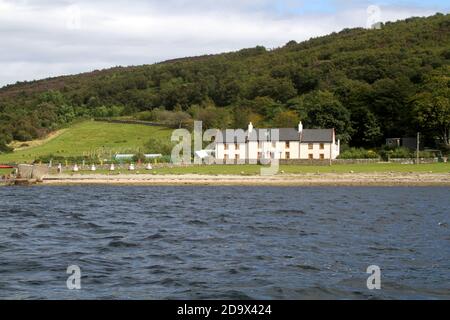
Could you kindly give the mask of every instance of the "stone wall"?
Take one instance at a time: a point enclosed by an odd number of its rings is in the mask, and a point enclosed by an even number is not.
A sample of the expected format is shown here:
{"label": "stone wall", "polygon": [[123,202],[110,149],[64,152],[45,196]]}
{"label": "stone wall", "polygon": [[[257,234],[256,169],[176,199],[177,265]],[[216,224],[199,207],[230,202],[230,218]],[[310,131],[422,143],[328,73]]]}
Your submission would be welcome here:
{"label": "stone wall", "polygon": [[[416,158],[412,158],[398,159],[391,158],[389,162],[394,163],[411,164],[415,164],[417,160]],[[437,163],[439,162],[439,158],[421,158],[420,161],[421,164],[428,164]]]}

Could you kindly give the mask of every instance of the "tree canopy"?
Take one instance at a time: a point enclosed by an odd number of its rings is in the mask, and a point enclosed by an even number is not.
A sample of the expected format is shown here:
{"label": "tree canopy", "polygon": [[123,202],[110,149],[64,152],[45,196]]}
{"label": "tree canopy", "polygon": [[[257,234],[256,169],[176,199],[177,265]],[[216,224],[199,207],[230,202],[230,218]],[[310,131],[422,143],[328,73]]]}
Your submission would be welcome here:
{"label": "tree canopy", "polygon": [[134,67],[120,67],[83,74],[14,84],[0,89],[0,152],[10,151],[6,146],[12,139],[21,141],[38,138],[75,120],[88,117],[151,116],[174,127],[189,126],[193,119],[203,120],[206,127],[228,127],[245,128],[250,120],[257,126],[291,126],[301,119],[307,128],[334,127],[339,137],[352,146],[363,147],[379,145],[385,138],[413,135],[420,130],[438,144],[449,145],[449,109],[450,15],[437,14],[427,18],[412,18],[397,22],[383,24],[380,30],[351,29],[299,43],[291,41],[283,47],[271,50],[259,47],[228,53],[173,60],[157,64]]}

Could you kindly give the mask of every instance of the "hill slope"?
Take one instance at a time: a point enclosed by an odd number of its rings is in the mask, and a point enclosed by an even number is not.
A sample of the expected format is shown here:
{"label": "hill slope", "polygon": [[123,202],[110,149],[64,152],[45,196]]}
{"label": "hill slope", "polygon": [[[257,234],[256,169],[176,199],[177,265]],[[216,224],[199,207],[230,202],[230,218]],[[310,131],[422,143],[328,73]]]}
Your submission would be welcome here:
{"label": "hill slope", "polygon": [[139,116],[159,121],[161,117],[149,111],[159,108],[176,111],[182,119],[196,118],[204,121],[206,127],[245,127],[249,120],[260,126],[293,126],[301,118],[307,127],[335,127],[341,139],[355,146],[371,146],[379,144],[384,138],[411,135],[420,129],[431,144],[436,137],[444,145],[449,143],[448,132],[450,124],[449,98],[450,50],[450,15],[439,14],[426,18],[413,18],[383,25],[381,30],[351,29],[300,43],[293,41],[281,48],[269,51],[261,46],[232,53],[174,60],[159,64],[125,68],[117,68],[78,75],[17,84],[0,89],[0,152],[6,150],[4,144],[14,140],[28,140],[42,136],[76,119],[86,117],[107,117],[145,112]]}
{"label": "hill slope", "polygon": [[120,124],[114,124],[103,122],[85,121],[63,130],[61,133],[39,145],[27,148],[11,153],[0,155],[0,163],[6,163],[17,162],[15,163],[31,162],[40,158],[57,159],[58,157],[67,159],[74,158],[88,158],[101,159],[108,158],[117,153],[134,153],[148,151],[145,146],[150,139],[162,139],[166,140],[170,138],[171,131],[166,128],[158,127],[151,127],[142,125]]}

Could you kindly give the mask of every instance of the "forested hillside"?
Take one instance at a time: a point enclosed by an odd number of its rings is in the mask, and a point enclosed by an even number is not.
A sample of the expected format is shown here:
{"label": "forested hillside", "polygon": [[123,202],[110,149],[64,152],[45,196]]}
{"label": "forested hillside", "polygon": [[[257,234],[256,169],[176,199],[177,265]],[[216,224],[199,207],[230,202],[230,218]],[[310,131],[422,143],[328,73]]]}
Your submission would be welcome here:
{"label": "forested hillside", "polygon": [[280,48],[272,50],[259,47],[224,54],[174,60],[152,65],[124,68],[120,67],[78,75],[15,84],[0,89],[0,152],[8,152],[7,144],[13,140],[24,141],[40,137],[79,118],[131,116],[146,120],[158,121],[173,126],[190,126],[192,119],[203,120],[206,127],[246,127],[250,120],[257,126],[296,126],[300,118],[307,128],[322,127],[334,127],[343,141],[353,146],[373,147],[382,143],[384,138],[414,135],[419,129],[431,144],[436,140],[442,148],[449,144],[450,110],[450,15],[438,14],[427,18],[411,18],[404,21],[384,24],[380,30],[350,29],[300,43],[292,41]]}

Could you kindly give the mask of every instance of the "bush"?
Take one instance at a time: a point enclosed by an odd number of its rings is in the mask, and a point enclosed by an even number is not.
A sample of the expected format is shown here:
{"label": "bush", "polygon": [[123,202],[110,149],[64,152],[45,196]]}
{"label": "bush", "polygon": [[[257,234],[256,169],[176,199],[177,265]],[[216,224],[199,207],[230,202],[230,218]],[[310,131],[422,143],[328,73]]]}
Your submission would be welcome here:
{"label": "bush", "polygon": [[389,154],[390,158],[396,158],[401,159],[408,158],[412,158],[414,157],[414,153],[409,149],[402,147],[401,147],[390,151]]}
{"label": "bush", "polygon": [[137,120],[146,121],[154,121],[153,114],[151,111],[143,111],[139,113],[135,115],[135,116]]}
{"label": "bush", "polygon": [[422,158],[434,158],[438,156],[433,152],[427,151],[426,151],[420,151],[419,153],[419,157]]}
{"label": "bush", "polygon": [[151,137],[145,145],[145,148],[147,152],[154,154],[161,154],[164,156],[169,156],[171,155],[174,144],[170,141],[155,138]]}
{"label": "bush", "polygon": [[33,136],[28,131],[21,129],[14,133],[14,139],[20,141],[29,141],[33,140]]}
{"label": "bush", "polygon": [[2,141],[0,141],[0,153],[10,153],[14,150],[12,148],[7,145]]}
{"label": "bush", "polygon": [[146,158],[144,153],[138,152],[140,153],[135,154],[133,157],[132,161],[135,162],[142,162],[142,163],[146,162],[147,159]]}
{"label": "bush", "polygon": [[340,154],[339,159],[375,159],[379,158],[379,157],[378,153],[372,150],[367,150],[363,148],[351,148],[344,151]]}
{"label": "bush", "polygon": [[83,161],[88,162],[92,161],[93,159],[86,157],[83,156],[73,157],[56,156],[52,154],[48,154],[50,155],[44,155],[39,157],[35,159],[34,163],[41,163],[39,162],[46,163],[50,163],[52,160],[53,164],[60,163],[64,164],[66,161],[71,164],[75,164],[76,163],[81,164]]}
{"label": "bush", "polygon": [[139,113],[135,116],[138,120],[145,121],[151,121],[168,126],[168,127],[177,128],[185,127],[192,121],[191,117],[188,113],[181,111],[169,111],[161,109],[155,109],[151,111],[144,111]]}

